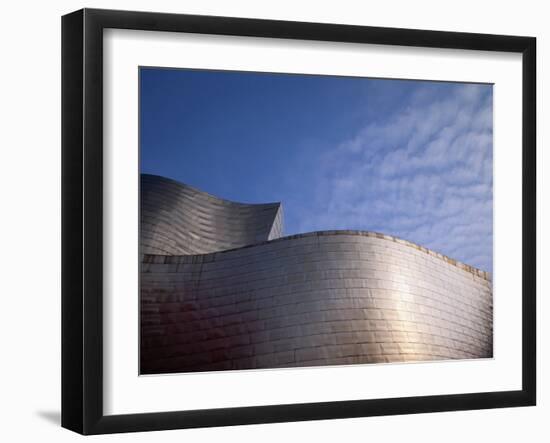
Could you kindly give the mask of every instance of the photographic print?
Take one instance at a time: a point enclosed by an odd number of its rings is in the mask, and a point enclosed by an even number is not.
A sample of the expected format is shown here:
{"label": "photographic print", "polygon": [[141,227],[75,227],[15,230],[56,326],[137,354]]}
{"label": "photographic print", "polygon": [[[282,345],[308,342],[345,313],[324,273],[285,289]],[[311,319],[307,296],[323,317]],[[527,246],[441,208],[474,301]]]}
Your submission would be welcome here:
{"label": "photographic print", "polygon": [[62,16],[62,426],[84,435],[529,406],[536,405],[536,41],[535,37],[150,12],[84,9]]}
{"label": "photographic print", "polygon": [[139,67],[140,186],[140,374],[153,374],[365,364],[385,364],[493,358],[493,84],[487,84],[315,75]]}

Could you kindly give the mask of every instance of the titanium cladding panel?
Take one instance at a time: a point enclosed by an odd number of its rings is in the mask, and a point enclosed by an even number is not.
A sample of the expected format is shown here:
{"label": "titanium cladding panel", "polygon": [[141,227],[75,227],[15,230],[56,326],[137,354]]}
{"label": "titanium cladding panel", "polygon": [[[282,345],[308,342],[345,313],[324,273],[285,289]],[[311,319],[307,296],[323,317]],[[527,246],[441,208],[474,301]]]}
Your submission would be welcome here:
{"label": "titanium cladding panel", "polygon": [[200,254],[244,246],[280,237],[282,233],[282,209],[280,203],[262,204],[243,204],[220,199],[191,187],[163,177],[146,174],[142,174],[140,184],[140,244],[142,254]]}
{"label": "titanium cladding panel", "polygon": [[[142,255],[141,280],[141,373],[152,373],[398,362],[492,357],[492,285],[488,274],[406,241],[376,233],[352,231],[328,231],[271,239],[266,222],[264,241],[230,250],[190,255]],[[237,239],[242,237],[244,230],[235,229]]]}

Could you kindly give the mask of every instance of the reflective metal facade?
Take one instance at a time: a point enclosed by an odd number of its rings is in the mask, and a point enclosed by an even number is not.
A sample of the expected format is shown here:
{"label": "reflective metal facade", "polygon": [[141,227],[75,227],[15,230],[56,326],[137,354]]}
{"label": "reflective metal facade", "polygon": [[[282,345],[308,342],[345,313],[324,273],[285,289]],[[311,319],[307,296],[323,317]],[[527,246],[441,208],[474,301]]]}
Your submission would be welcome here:
{"label": "reflective metal facade", "polygon": [[243,204],[220,199],[194,188],[164,177],[142,174],[140,186],[140,238],[141,254],[165,254],[169,255],[186,254],[199,254],[240,247],[280,237],[282,233],[282,208],[280,203],[262,204]]}
{"label": "reflective metal facade", "polygon": [[[262,229],[267,238],[229,250],[189,255],[181,253],[159,255],[143,254],[141,280],[141,373],[154,373],[393,362],[492,357],[492,285],[488,274],[406,241],[376,233],[352,231],[324,231],[274,239],[266,221]],[[185,223],[194,217],[186,213],[198,207],[209,207],[211,197],[194,189],[192,209],[186,206],[188,199],[178,199],[170,214],[186,214]],[[231,244],[231,231],[239,241],[251,227],[250,212],[244,211],[247,229],[225,230],[219,245]],[[149,203],[162,196],[165,178],[147,177],[147,186],[156,190],[144,199]],[[141,243],[154,252],[161,249],[146,236]],[[271,205],[253,205],[272,209],[275,221],[282,214]],[[156,222],[153,210],[146,219],[153,226],[165,226]],[[231,226],[238,226],[239,215],[232,213]],[[170,192],[176,194],[172,187],[185,186],[169,181]],[[200,242],[188,249],[201,250]],[[176,217],[168,226],[177,226]],[[281,225],[280,219],[270,226]]]}

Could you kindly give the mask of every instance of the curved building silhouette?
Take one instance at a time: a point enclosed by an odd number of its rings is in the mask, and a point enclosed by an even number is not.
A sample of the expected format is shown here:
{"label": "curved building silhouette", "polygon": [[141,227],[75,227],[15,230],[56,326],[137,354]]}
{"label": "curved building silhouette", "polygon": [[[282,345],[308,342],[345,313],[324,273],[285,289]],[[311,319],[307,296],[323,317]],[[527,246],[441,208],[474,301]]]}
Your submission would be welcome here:
{"label": "curved building silhouette", "polygon": [[492,286],[489,274],[407,241],[378,233],[359,231],[324,231],[283,237],[282,207],[280,203],[252,205],[229,202],[166,178],[141,175],[141,324],[140,369],[142,374],[220,370],[420,361],[447,359],[492,358]]}
{"label": "curved building silhouette", "polygon": [[245,246],[279,237],[282,233],[282,207],[280,203],[264,204],[245,204],[227,201],[169,179],[157,176],[141,174],[141,229],[140,233],[142,254],[184,255],[201,254]]}

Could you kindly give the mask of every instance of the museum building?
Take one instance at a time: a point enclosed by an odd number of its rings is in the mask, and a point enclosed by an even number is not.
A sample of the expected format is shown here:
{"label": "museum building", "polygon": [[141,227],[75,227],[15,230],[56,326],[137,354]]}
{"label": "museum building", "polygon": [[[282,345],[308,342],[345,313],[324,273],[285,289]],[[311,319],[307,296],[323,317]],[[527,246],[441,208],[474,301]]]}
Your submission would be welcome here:
{"label": "museum building", "polygon": [[456,359],[492,358],[493,352],[493,300],[490,274],[408,241],[380,233],[344,230],[315,232],[283,237],[283,211],[281,203],[245,204],[227,201],[167,178],[142,174],[140,185],[140,373],[145,374],[199,371],[257,369],[331,365],[404,362]]}

